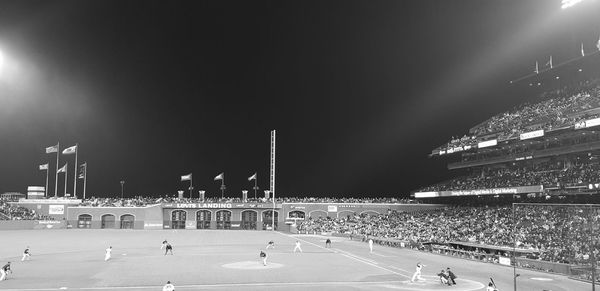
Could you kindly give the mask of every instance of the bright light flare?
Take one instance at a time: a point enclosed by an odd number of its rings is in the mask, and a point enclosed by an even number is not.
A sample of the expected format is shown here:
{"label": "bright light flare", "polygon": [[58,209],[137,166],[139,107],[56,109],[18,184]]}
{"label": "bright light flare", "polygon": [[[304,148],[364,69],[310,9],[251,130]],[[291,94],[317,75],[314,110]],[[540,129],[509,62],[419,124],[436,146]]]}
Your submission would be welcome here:
{"label": "bright light flare", "polygon": [[0,49],[0,74],[2,71],[4,60],[4,56],[2,51]]}
{"label": "bright light flare", "polygon": [[564,9],[571,7],[585,0],[562,0],[562,4],[561,8]]}

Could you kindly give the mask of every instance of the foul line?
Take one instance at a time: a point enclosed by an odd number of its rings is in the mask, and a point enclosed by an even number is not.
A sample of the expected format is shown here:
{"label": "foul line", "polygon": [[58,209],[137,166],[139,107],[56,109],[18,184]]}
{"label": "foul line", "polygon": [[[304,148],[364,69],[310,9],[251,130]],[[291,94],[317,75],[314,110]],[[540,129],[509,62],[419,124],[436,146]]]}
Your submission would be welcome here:
{"label": "foul line", "polygon": [[[401,281],[327,281],[325,282],[283,282],[261,283],[235,283],[211,284],[176,285],[176,289],[201,288],[214,288],[237,287],[259,287],[263,286],[267,287],[286,286],[316,286],[327,285],[331,286],[362,285],[393,284],[401,283]],[[42,291],[65,290],[112,290],[119,289],[123,290],[132,289],[159,289],[163,286],[152,285],[147,286],[121,286],[99,287],[75,287],[71,288],[67,287],[55,288],[5,289],[1,290],[8,291]]]}
{"label": "foul line", "polygon": [[[376,263],[372,263],[359,258],[352,254],[348,252],[344,251],[338,249],[337,251],[341,252],[344,256],[355,260],[374,267],[378,268],[397,275],[408,278],[412,278],[411,277],[394,271],[384,267],[376,265]],[[279,232],[276,232],[284,236],[297,239],[309,244],[313,245],[321,249],[327,250],[328,251],[333,252],[332,250],[328,249],[316,244],[305,240],[298,237],[296,237]]]}

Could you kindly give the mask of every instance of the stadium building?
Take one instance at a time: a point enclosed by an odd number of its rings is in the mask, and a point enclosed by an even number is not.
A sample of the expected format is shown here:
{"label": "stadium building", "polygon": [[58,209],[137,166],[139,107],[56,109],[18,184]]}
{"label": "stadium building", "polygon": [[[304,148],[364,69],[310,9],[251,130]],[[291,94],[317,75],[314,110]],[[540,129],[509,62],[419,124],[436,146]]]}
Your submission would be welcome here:
{"label": "stadium building", "polygon": [[369,214],[384,214],[394,210],[405,212],[412,212],[442,207],[439,205],[429,205],[386,203],[274,203],[199,202],[195,203],[184,203],[170,202],[138,207],[117,206],[111,207],[87,206],[81,205],[82,200],[68,199],[23,199],[13,204],[35,211],[40,215],[47,217],[52,220],[31,220],[0,224],[0,227],[13,229],[42,228],[49,226],[54,228],[109,229],[189,229],[272,230],[273,224],[272,213],[275,213],[274,226],[276,230],[295,232],[294,224],[309,218],[329,217],[338,218],[354,215]]}
{"label": "stadium building", "polygon": [[456,173],[455,178],[417,190],[412,195],[423,202],[446,203],[455,202],[457,197],[468,197],[471,201],[490,198],[518,202],[528,198],[541,197],[563,199],[572,195],[595,195],[599,193],[600,183],[600,110],[600,51],[590,55],[560,64],[550,69],[527,76],[512,82],[510,86],[514,93],[524,97],[529,101],[510,110],[496,115],[473,127],[461,138],[454,138],[431,152],[430,157],[448,159],[448,169]]}

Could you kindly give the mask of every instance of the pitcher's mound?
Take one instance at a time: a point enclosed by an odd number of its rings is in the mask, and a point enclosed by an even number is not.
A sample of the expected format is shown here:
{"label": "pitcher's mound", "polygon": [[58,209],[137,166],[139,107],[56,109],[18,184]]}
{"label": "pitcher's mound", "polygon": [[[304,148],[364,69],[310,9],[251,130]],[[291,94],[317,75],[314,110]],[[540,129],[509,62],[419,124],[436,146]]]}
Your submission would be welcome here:
{"label": "pitcher's mound", "polygon": [[273,263],[269,262],[266,266],[263,265],[261,261],[244,261],[242,262],[236,262],[222,265],[222,267],[226,268],[237,269],[247,269],[249,270],[266,269],[280,268],[284,266],[283,265],[278,263]]}

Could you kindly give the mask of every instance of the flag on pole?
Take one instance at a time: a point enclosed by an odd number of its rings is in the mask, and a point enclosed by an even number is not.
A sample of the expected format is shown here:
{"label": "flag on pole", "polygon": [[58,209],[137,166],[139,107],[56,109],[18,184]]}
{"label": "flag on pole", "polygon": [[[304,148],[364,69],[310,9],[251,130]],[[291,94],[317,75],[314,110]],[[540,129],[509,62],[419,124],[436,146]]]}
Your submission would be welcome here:
{"label": "flag on pole", "polygon": [[192,173],[189,174],[181,176],[181,181],[190,181],[192,178]]}
{"label": "flag on pole", "polygon": [[76,153],[77,149],[77,145],[70,147],[63,150],[62,154],[69,155],[67,154],[72,154]]}
{"label": "flag on pole", "polygon": [[257,173],[255,173],[250,177],[248,177],[248,181],[256,180],[257,176]]}
{"label": "flag on pole", "polygon": [[79,166],[79,171],[78,178],[80,179],[84,179],[86,174],[87,166],[87,162],[84,163]]}
{"label": "flag on pole", "polygon": [[553,67],[553,59],[551,55],[549,60],[546,64],[546,66],[550,66],[550,69],[554,68]]}
{"label": "flag on pole", "polygon": [[58,144],[53,146],[47,147],[46,148],[46,152],[47,154],[51,153],[58,152]]}
{"label": "flag on pole", "polygon": [[48,164],[39,165],[39,170],[48,170],[49,168],[49,164],[47,163]]}
{"label": "flag on pole", "polygon": [[539,68],[537,60],[535,66],[535,71],[533,71],[537,74],[539,74]]}
{"label": "flag on pole", "polygon": [[581,43],[581,55],[582,57],[586,55],[585,54],[583,43]]}
{"label": "flag on pole", "polygon": [[57,173],[65,172],[66,173],[68,163],[67,162],[64,166],[57,170]]}
{"label": "flag on pole", "polygon": [[224,173],[221,173],[214,178],[215,182],[217,180],[223,180],[224,178]]}

